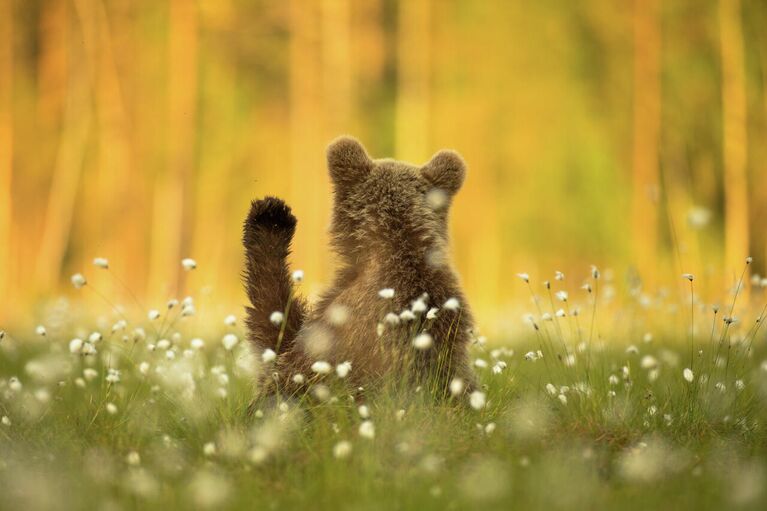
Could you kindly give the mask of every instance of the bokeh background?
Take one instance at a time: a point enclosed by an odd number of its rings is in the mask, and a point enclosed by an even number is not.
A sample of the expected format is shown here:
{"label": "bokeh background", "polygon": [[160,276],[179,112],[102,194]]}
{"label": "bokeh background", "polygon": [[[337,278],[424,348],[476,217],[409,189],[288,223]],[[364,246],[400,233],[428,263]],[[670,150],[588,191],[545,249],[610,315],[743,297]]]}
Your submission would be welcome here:
{"label": "bokeh background", "polygon": [[[96,290],[119,301],[128,292],[89,263],[96,256],[109,258],[113,272],[137,297],[152,302],[203,290],[216,302],[240,306],[240,228],[251,198],[273,193],[287,199],[300,219],[293,263],[307,272],[306,290],[316,292],[331,276],[332,258],[326,247],[331,194],[324,164],[324,146],[335,136],[348,132],[360,138],[373,156],[424,162],[441,147],[457,148],[469,163],[469,177],[455,204],[452,219],[454,258],[479,317],[487,325],[527,294],[513,275],[521,270],[543,278],[557,268],[579,280],[591,263],[615,268],[620,278],[641,279],[647,288],[687,270],[714,280],[720,290],[732,284],[748,254],[754,257],[753,271],[764,273],[767,248],[767,4],[762,0],[515,1],[402,0],[0,0],[0,320],[18,319],[57,293],[70,294],[69,275],[82,270]],[[179,264],[182,257],[196,258],[199,268],[186,275]]]}

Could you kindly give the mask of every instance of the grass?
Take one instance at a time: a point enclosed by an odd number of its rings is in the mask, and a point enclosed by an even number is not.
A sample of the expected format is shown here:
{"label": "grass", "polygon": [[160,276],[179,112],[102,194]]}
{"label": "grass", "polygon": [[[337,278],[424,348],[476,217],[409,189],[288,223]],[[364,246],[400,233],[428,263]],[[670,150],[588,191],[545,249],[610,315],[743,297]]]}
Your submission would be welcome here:
{"label": "grass", "polygon": [[[7,335],[0,343],[0,453],[0,509],[171,509],[239,508],[250,509],[764,509],[767,443],[764,429],[767,376],[761,320],[765,310],[742,305],[743,320],[726,323],[736,306],[715,314],[691,292],[677,304],[667,298],[628,291],[623,299],[611,298],[610,283],[594,275],[590,289],[559,296],[543,285],[528,332],[517,334],[507,342],[477,342],[472,355],[489,363],[478,371],[487,403],[476,410],[465,395],[439,403],[423,389],[402,389],[396,377],[356,393],[335,375],[325,378],[329,396],[308,395],[276,406],[257,401],[255,414],[248,415],[257,361],[242,340],[228,351],[220,340],[227,334],[245,337],[238,327],[230,325],[206,332],[204,347],[191,341],[205,327],[193,317],[173,319],[173,310],[151,323],[120,324],[62,314],[46,319],[47,335]],[[359,433],[365,419],[373,423],[374,435]],[[693,368],[692,383],[684,378],[683,368]],[[86,342],[71,344],[76,335]]]}

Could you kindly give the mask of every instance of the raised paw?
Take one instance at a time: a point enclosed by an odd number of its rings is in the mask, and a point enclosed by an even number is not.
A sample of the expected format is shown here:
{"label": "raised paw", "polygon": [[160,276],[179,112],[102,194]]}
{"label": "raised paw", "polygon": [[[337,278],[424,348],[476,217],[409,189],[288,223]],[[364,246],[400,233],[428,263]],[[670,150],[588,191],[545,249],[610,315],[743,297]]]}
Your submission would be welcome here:
{"label": "raised paw", "polygon": [[244,228],[244,242],[246,246],[259,242],[263,236],[275,235],[287,242],[291,239],[295,230],[297,221],[290,208],[284,201],[275,197],[268,197],[252,202],[250,211],[246,220]]}

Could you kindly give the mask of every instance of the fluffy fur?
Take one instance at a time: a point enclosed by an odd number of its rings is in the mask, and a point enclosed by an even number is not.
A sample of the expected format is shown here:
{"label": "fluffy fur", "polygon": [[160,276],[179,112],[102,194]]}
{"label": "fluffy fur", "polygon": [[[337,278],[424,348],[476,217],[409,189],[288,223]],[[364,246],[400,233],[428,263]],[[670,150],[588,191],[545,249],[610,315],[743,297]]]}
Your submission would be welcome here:
{"label": "fluffy fur", "polygon": [[[451,200],[463,182],[467,168],[458,153],[442,150],[421,168],[389,159],[372,160],[358,140],[344,136],[331,143],[327,150],[328,168],[335,192],[330,238],[341,263],[331,287],[311,309],[294,292],[286,260],[297,221],[284,201],[270,197],[253,202],[243,230],[247,262],[245,276],[247,292],[252,305],[247,308],[249,337],[259,353],[268,348],[277,352],[278,360],[265,370],[259,386],[262,391],[292,394],[304,391],[320,377],[310,368],[318,359],[334,365],[348,361],[353,367],[348,377],[355,385],[368,384],[393,371],[400,371],[400,379],[419,384],[428,381],[439,394],[446,395],[451,380],[459,376],[471,390],[474,379],[466,354],[474,322],[457,277],[447,261],[447,218]],[[416,319],[395,321],[394,315],[410,309],[418,298],[439,309],[435,319],[426,319],[426,312],[415,312]],[[428,332],[435,342],[429,350],[416,350],[411,342],[419,332]],[[276,326],[268,320],[272,312],[288,310],[284,324]],[[396,290],[392,299],[381,298],[378,293],[383,287]],[[452,297],[461,303],[456,311],[441,306]]]}

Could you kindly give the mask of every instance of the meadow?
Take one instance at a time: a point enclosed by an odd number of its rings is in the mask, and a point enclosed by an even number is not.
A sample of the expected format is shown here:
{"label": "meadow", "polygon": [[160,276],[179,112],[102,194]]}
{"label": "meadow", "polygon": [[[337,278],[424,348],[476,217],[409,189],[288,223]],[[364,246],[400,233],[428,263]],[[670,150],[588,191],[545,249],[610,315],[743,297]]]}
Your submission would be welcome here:
{"label": "meadow", "polygon": [[[489,339],[477,334],[471,354],[482,389],[467,395],[456,381],[451,399],[436,399],[426,387],[409,388],[397,374],[366,388],[350,388],[347,382],[355,367],[317,367],[309,394],[276,401],[253,400],[255,371],[268,371],[273,359],[251,351],[238,312],[208,320],[203,300],[183,296],[158,309],[116,306],[79,273],[71,278],[79,293],[97,293],[103,306],[78,307],[76,301],[58,300],[29,329],[3,332],[0,348],[0,509],[762,509],[765,503],[767,363],[763,325],[767,282],[759,277],[746,278],[742,275],[718,306],[697,296],[695,275],[685,274],[661,292],[648,294],[606,270],[588,269],[578,276],[553,272],[549,281],[538,281],[521,272],[507,283],[530,291],[529,314],[516,319],[521,327],[518,334]],[[91,270],[112,272],[104,260]]]}

